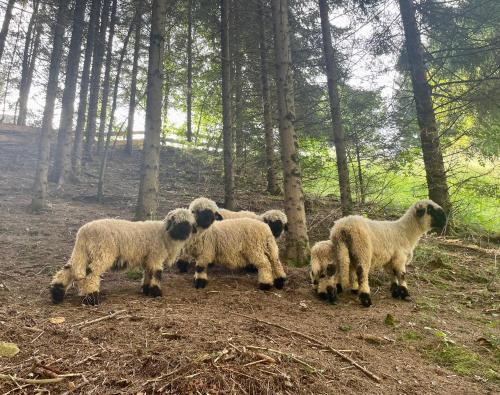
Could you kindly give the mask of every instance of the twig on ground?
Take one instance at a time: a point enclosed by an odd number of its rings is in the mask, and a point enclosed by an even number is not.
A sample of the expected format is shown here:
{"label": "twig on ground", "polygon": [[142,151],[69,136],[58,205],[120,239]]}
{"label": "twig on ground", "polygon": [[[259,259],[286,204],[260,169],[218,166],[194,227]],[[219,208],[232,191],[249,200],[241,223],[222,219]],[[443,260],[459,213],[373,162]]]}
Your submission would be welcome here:
{"label": "twig on ground", "polygon": [[30,342],[33,343],[44,334],[44,331],[41,332]]}
{"label": "twig on ground", "polygon": [[16,376],[1,374],[0,375],[0,380],[13,381],[11,382],[18,383],[22,383],[40,385],[57,383],[63,381],[65,377],[61,377],[46,379],[30,379],[20,378]]}
{"label": "twig on ground", "polygon": [[88,361],[88,360],[92,360],[99,355],[101,354],[99,353],[97,353],[87,357],[73,365],[73,367],[79,366],[80,365]]}
{"label": "twig on ground", "polygon": [[[273,349],[264,347],[252,346],[244,346],[247,348],[261,350],[263,350],[281,355],[290,358],[309,369],[310,370],[316,372],[321,370],[314,367],[308,363],[301,359],[297,357],[292,353],[288,353]],[[259,354],[257,355],[262,355],[263,357],[263,354]],[[247,364],[248,365],[243,365],[245,366],[249,365]]]}
{"label": "twig on ground", "polygon": [[82,322],[73,325],[73,327],[77,327],[81,328],[89,325],[95,323],[99,322],[113,318],[118,315],[126,312],[128,310],[120,310],[113,313],[111,313],[107,315],[106,316],[91,320],[86,320]]}
{"label": "twig on ground", "polygon": [[338,350],[318,340],[311,336],[298,331],[293,330],[285,327],[278,324],[263,320],[258,318],[235,312],[231,313],[245,318],[254,320],[268,325],[277,327],[282,329],[288,332],[296,334],[331,351],[360,370],[368,376],[377,382],[380,382],[381,380],[378,376],[371,372],[367,369],[359,364],[351,358]]}

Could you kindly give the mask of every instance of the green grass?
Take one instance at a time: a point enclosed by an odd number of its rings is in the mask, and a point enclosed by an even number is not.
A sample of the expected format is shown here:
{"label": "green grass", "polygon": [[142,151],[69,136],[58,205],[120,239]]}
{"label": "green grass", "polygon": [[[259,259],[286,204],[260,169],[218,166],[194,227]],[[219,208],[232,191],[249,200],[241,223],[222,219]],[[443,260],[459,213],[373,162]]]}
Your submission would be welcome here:
{"label": "green grass", "polygon": [[481,364],[478,355],[461,346],[450,344],[445,344],[443,343],[436,347],[429,347],[426,351],[427,355],[435,362],[442,366],[449,368],[459,375],[472,375],[478,372],[481,368]]}
{"label": "green grass", "polygon": [[414,330],[410,330],[403,332],[402,337],[403,340],[408,341],[418,341],[423,339],[423,336],[418,332]]}
{"label": "green grass", "polygon": [[136,270],[130,270],[125,273],[126,278],[130,280],[136,281],[142,279],[143,274],[142,271]]}

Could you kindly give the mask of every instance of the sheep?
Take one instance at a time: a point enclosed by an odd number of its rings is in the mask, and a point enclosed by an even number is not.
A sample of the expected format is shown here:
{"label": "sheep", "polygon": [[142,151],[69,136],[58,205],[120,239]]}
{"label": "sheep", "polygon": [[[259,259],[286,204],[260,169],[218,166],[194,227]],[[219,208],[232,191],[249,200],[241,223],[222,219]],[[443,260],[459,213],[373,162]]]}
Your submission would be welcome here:
{"label": "sheep", "polygon": [[269,210],[260,215],[257,214],[251,211],[233,211],[225,209],[220,209],[217,211],[216,218],[218,220],[222,220],[240,218],[251,218],[263,221],[270,227],[273,234],[276,239],[280,238],[284,231],[288,231],[288,223],[286,215],[282,211],[278,210]]}
{"label": "sheep", "polygon": [[313,289],[321,299],[327,300],[332,303],[336,302],[337,295],[336,290],[336,266],[334,262],[334,256],[333,245],[330,240],[316,242],[311,250],[311,255],[310,268],[309,272],[311,283]]}
{"label": "sheep", "polygon": [[[210,227],[217,218],[221,216],[218,213],[219,209],[213,200],[204,197],[200,197],[193,200],[189,205],[189,209],[194,216],[198,225],[198,229],[200,233],[204,231]],[[187,273],[192,257],[183,249],[179,255],[176,265],[178,269],[181,273]]]}
{"label": "sheep", "polygon": [[348,287],[349,277],[353,285],[352,290],[359,293],[359,298],[362,305],[368,307],[372,304],[368,279],[370,271],[382,267],[392,271],[393,278],[390,290],[394,298],[406,299],[409,295],[407,284],[405,279],[407,263],[411,261],[414,249],[422,235],[432,229],[443,229],[446,224],[446,216],[444,210],[432,200],[421,200],[412,205],[400,219],[393,221],[377,221],[358,216],[348,216],[337,221],[331,230],[330,239],[333,245],[334,256],[340,280],[339,290]]}
{"label": "sheep", "polygon": [[207,270],[209,263],[216,263],[231,268],[242,268],[251,263],[258,269],[259,288],[263,290],[269,290],[273,284],[277,289],[282,289],[286,280],[286,275],[279,259],[279,253],[276,241],[269,227],[261,221],[249,218],[240,218],[215,222],[208,230],[193,237],[186,245],[186,252],[195,258],[196,262],[194,284],[196,288],[205,288],[208,279]]}
{"label": "sheep", "polygon": [[83,303],[93,305],[99,304],[100,275],[110,269],[119,270],[128,267],[140,267],[144,268],[142,287],[144,294],[154,297],[162,296],[160,285],[164,261],[168,265],[172,265],[184,244],[188,241],[192,233],[196,233],[196,221],[192,213],[186,209],[176,209],[169,212],[164,221],[152,221],[134,222],[118,219],[102,219],[93,221],[84,225],[79,229],[71,256],[67,264],[54,275],[51,284],[51,291],[53,303],[62,303],[66,291],[73,282],[77,284],[80,295],[84,296]]}

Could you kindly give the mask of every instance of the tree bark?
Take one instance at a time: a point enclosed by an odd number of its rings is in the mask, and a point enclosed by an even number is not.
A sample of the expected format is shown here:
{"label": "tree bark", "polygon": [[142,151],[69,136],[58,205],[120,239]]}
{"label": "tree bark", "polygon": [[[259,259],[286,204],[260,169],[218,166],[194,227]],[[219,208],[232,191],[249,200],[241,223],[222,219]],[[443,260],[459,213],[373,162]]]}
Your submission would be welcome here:
{"label": "tree bark", "polygon": [[399,0],[401,15],[404,29],[406,48],[416,106],[425,169],[428,188],[429,198],[441,206],[447,214],[451,215],[451,206],[443,158],[432,100],[431,89],[426,76],[427,72],[425,64],[420,35],[417,25],[414,5],[412,0]]}
{"label": "tree bark", "polygon": [[291,66],[291,58],[288,19],[288,0],[271,0],[275,40],[275,49],[277,80],[277,92],[279,115],[279,125],[281,145],[281,155],[283,166],[285,209],[288,220],[289,231],[286,242],[286,258],[298,265],[303,265],[308,262],[310,250],[307,231],[304,201],[298,152],[298,142],[293,123],[295,119],[294,96],[293,78]]}
{"label": "tree bark", "polygon": [[70,166],[70,156],[72,140],[72,132],[74,113],[74,106],[78,76],[78,70],[80,62],[82,41],[85,21],[84,20],[87,0],[79,0],[75,4],[73,19],[71,39],[66,67],[66,75],[62,100],[62,107],[54,163],[51,180],[58,183],[58,188],[62,187],[65,181],[69,179],[71,171]]}
{"label": "tree bark", "polygon": [[47,180],[49,164],[50,142],[55,101],[57,93],[59,73],[63,51],[63,42],[68,9],[69,0],[59,0],[58,10],[54,30],[53,46],[51,56],[48,82],[46,90],[46,99],[41,130],[40,135],[37,166],[33,191],[31,206],[32,211],[36,212],[46,207],[47,191]]}
{"label": "tree bark", "polygon": [[234,68],[234,73],[233,80],[235,85],[231,87],[234,92],[234,129],[236,158],[236,175],[241,175],[244,165],[244,147],[243,124],[242,115],[243,117],[243,94],[242,96],[243,80],[242,74],[243,65],[241,39],[241,22],[239,5],[235,0],[234,5],[234,15],[232,19],[233,23],[233,31],[230,37],[234,38],[231,44],[232,50],[231,58]]}
{"label": "tree bark", "polygon": [[30,19],[26,33],[25,42],[22,65],[21,78],[19,85],[19,115],[17,119],[17,125],[26,125],[27,112],[28,110],[27,106],[28,100],[36,58],[40,43],[40,38],[42,30],[42,24],[39,20],[39,7],[40,1],[34,0],[33,3],[33,12]]}
{"label": "tree bark", "polygon": [[92,0],[85,52],[85,56],[80,85],[79,102],[77,122],[75,130],[75,139],[72,154],[72,178],[74,182],[78,182],[81,176],[82,162],[83,134],[86,119],[87,109],[87,104],[90,74],[94,44],[98,32],[101,3],[101,0]]}
{"label": "tree bark", "polygon": [[97,39],[94,44],[92,67],[90,85],[90,89],[87,120],[86,131],[86,136],[84,152],[84,156],[88,161],[92,161],[93,157],[93,152],[92,152],[96,130],[96,123],[98,104],[99,100],[100,82],[106,35],[109,19],[109,15],[111,0],[104,0],[101,17],[101,22]]}
{"label": "tree bark", "polygon": [[356,136],[354,141],[355,147],[357,165],[358,179],[360,195],[360,199],[361,203],[365,204],[365,190],[363,176],[361,163],[361,159],[360,148],[359,140]]}
{"label": "tree bark", "polygon": [[113,44],[116,22],[117,0],[113,0],[111,10],[111,14],[109,34],[108,38],[105,68],[102,93],[99,129],[98,136],[97,155],[100,156],[104,147],[104,143],[106,124],[107,109],[110,84],[110,77],[112,64],[113,50]]}
{"label": "tree bark", "polygon": [[192,0],[188,0],[188,26],[187,49],[187,95],[186,99],[187,111],[187,126],[186,137],[188,142],[192,142],[192,43],[193,39],[192,18],[192,6],[193,8]]}
{"label": "tree bark", "polygon": [[12,12],[15,2],[15,0],[9,0],[6,8],[3,22],[1,31],[0,32],[0,61],[1,61],[5,45],[6,37],[7,37],[9,28],[10,22],[12,18]]}
{"label": "tree bark", "polygon": [[[136,23],[135,19],[129,29],[124,41],[117,67],[115,80],[114,84],[111,109],[108,128],[104,150],[101,160],[99,175],[97,194],[97,201],[102,202],[104,195],[104,180],[110,145],[111,138],[113,134],[113,127],[114,119],[117,103],[118,90],[123,62],[128,44],[133,28]],[[113,5],[115,8],[116,0],[112,0],[115,2]]]}
{"label": "tree bark", "polygon": [[158,204],[157,199],[158,198],[161,126],[162,102],[163,74],[163,60],[166,7],[166,1],[160,0],[153,0],[152,6],[151,29],[149,51],[148,72],[145,137],[143,147],[143,157],[141,167],[141,175],[137,206],[135,216],[136,220],[143,220],[149,218],[156,218]]}
{"label": "tree bark", "polygon": [[263,0],[259,0],[258,4],[259,24],[259,39],[261,84],[263,112],[265,150],[265,154],[267,177],[267,191],[273,195],[279,195],[281,192],[278,182],[275,167],[275,160],[273,134],[273,124],[271,106],[270,90],[268,78],[267,50],[266,43],[264,6]]}
{"label": "tree bark", "polygon": [[346,154],[345,139],[341,115],[340,103],[340,99],[337,85],[339,81],[339,74],[332,44],[329,17],[329,9],[327,0],[319,0],[319,5],[321,20],[323,44],[323,51],[327,75],[329,100],[333,131],[333,135],[336,152],[336,158],[339,181],[342,214],[345,216],[351,214],[352,210],[352,200],[350,188],[348,163]]}
{"label": "tree bark", "polygon": [[235,209],[234,190],[233,147],[232,124],[231,91],[231,71],[230,58],[229,33],[229,0],[220,0],[221,14],[221,49],[222,95],[223,117],[223,144],[224,166],[224,188],[225,192],[224,203],[224,207],[231,210]]}
{"label": "tree bark", "polygon": [[138,63],[140,53],[141,41],[142,15],[142,0],[136,1],[135,29],[133,62],[131,80],[131,85],[129,103],[129,109],[126,144],[126,152],[128,155],[132,155],[133,147],[133,133],[135,117],[135,110],[137,102],[137,85]]}

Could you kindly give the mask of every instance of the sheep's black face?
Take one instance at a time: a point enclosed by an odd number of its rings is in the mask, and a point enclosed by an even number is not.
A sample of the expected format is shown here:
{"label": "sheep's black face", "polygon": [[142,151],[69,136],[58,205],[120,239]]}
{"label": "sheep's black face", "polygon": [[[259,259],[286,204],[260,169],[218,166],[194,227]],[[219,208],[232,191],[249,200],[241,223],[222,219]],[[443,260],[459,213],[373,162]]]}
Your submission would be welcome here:
{"label": "sheep's black face", "polygon": [[286,223],[284,226],[281,220],[277,220],[275,221],[266,221],[272,232],[274,237],[276,238],[280,237],[283,231],[288,229],[288,227]]}
{"label": "sheep's black face", "polygon": [[215,214],[209,209],[205,209],[198,211],[194,212],[197,224],[203,229],[207,229],[211,226],[215,219]]}
{"label": "sheep's black face", "polygon": [[431,226],[433,229],[442,230],[446,224],[446,216],[444,210],[440,207],[433,207],[430,203],[427,208],[427,214],[429,214],[431,218]]}
{"label": "sheep's black face", "polygon": [[181,221],[183,222],[175,223],[171,224],[167,229],[170,236],[173,240],[184,240],[188,239],[190,235],[193,230],[193,226],[187,221]]}

